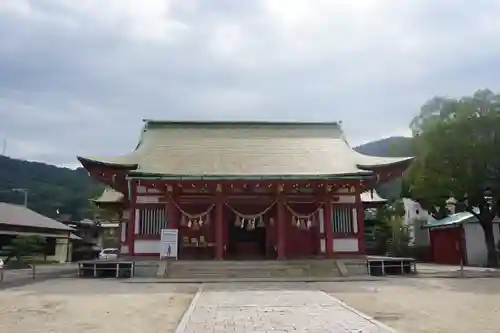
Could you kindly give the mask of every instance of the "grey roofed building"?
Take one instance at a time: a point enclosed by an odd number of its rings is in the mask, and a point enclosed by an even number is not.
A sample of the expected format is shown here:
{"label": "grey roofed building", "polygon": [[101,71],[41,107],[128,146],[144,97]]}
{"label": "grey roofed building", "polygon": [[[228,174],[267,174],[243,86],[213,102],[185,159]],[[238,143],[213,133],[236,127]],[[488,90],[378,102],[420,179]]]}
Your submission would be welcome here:
{"label": "grey roofed building", "polygon": [[0,202],[0,235],[9,235],[13,236],[20,235],[37,235],[43,237],[64,238],[68,238],[72,240],[82,239],[73,233],[74,229],[56,220],[46,217],[23,206],[7,203]]}
{"label": "grey roofed building", "polygon": [[62,231],[72,231],[73,229],[60,222],[42,215],[23,206],[0,202],[0,224],[23,227],[37,228],[50,229]]}
{"label": "grey roofed building", "polygon": [[184,176],[222,178],[230,177],[234,178],[259,177],[325,178],[339,176],[353,176],[372,175],[375,168],[412,161],[413,157],[396,158],[367,156],[354,151],[346,141],[339,123],[290,123],[268,122],[173,122],[146,120],[139,143],[133,152],[118,157],[78,157],[82,164],[95,163],[119,167],[132,170],[129,174],[144,174],[177,177]]}
{"label": "grey roofed building", "polygon": [[72,241],[82,239],[73,233],[74,229],[67,226],[60,222],[42,215],[26,207],[7,203],[0,202],[0,248],[10,243],[12,239],[21,236],[36,236],[44,238],[46,242],[44,246],[43,259],[51,261],[62,262],[71,261]]}

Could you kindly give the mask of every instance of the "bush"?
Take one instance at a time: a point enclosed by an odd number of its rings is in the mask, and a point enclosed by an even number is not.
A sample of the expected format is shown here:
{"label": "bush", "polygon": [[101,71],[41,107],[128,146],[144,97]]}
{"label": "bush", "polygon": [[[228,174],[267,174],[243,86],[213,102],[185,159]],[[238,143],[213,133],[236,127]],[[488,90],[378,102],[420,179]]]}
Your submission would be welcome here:
{"label": "bush", "polygon": [[[5,265],[11,268],[15,267],[24,268],[29,267],[29,263],[27,259],[43,253],[45,241],[44,237],[34,236],[18,236],[11,240],[9,244],[2,247],[0,254],[1,255],[6,257],[5,261]],[[14,258],[16,262],[12,261]]]}
{"label": "bush", "polygon": [[403,224],[403,219],[399,217],[393,217],[390,221],[392,235],[391,236],[387,243],[387,251],[390,255],[395,256],[411,256],[411,251],[409,245],[410,237],[407,228]]}

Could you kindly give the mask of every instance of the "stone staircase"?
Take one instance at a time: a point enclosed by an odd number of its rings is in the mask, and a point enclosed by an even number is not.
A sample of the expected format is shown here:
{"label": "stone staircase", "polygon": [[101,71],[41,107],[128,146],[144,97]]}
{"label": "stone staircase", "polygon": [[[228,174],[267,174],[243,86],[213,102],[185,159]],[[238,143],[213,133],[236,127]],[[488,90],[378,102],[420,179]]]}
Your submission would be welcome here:
{"label": "stone staircase", "polygon": [[221,279],[256,279],[289,278],[293,279],[322,278],[340,277],[348,275],[365,275],[366,270],[364,262],[360,261],[356,263],[350,262],[346,263],[338,260],[313,259],[309,260],[295,260],[279,261],[275,260],[257,261],[170,261],[164,261],[160,263],[158,271],[158,276],[162,276],[168,279],[212,280]]}

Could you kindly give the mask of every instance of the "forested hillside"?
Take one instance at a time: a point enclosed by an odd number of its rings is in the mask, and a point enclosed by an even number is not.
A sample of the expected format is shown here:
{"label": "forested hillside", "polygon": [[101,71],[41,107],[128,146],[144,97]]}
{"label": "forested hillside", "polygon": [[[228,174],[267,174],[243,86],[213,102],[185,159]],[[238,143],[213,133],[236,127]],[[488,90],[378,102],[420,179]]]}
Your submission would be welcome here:
{"label": "forested hillside", "polygon": [[367,143],[354,148],[357,151],[361,153],[374,156],[391,157],[407,157],[416,155],[416,150],[414,146],[414,142],[413,138],[407,137],[395,136]]}
{"label": "forested hillside", "polygon": [[102,191],[102,186],[91,180],[86,171],[81,168],[74,170],[36,162],[30,162],[11,158],[0,155],[0,202],[8,202],[22,205],[24,201],[24,193],[12,189],[28,189],[28,207],[44,215],[54,218],[69,213],[74,221],[89,216],[89,198]]}

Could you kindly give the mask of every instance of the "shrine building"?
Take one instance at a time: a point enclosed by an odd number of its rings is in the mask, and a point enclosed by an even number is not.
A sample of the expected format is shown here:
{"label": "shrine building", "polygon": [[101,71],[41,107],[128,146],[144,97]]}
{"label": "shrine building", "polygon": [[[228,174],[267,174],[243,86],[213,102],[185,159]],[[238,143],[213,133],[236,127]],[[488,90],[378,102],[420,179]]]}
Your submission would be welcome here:
{"label": "shrine building", "polygon": [[95,200],[98,205],[116,210],[121,216],[121,253],[130,256],[159,256],[161,229],[172,228],[179,230],[179,259],[287,259],[332,257],[365,255],[363,197],[376,186],[400,176],[407,169],[413,158],[391,158],[367,156],[354,151],[347,142],[339,123],[245,122],[202,122],[145,120],[137,148],[128,154],[111,157],[77,157],[92,177],[107,186],[101,197]]}

